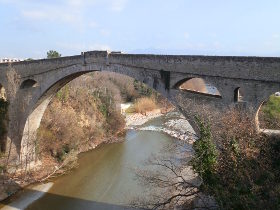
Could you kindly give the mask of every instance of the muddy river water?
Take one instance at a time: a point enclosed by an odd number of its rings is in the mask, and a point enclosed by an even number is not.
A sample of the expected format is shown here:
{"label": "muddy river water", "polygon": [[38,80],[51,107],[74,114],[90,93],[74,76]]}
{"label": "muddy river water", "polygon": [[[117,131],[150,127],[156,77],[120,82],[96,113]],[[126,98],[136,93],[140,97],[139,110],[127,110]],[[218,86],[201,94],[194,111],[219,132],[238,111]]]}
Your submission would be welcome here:
{"label": "muddy river water", "polygon": [[[54,180],[47,187],[46,193],[42,193],[42,189],[26,189],[18,199],[7,205],[4,209],[13,209],[44,210],[67,209],[71,210],[92,209],[128,209],[129,202],[139,196],[145,195],[146,188],[138,182],[135,176],[135,167],[143,167],[145,161],[152,155],[156,155],[161,153],[163,148],[171,144],[175,144],[178,140],[162,132],[139,130],[128,130],[124,142],[118,143],[103,145],[92,151],[79,155],[79,166],[66,175],[60,177]],[[159,126],[163,124],[166,119],[162,116],[148,122],[145,126]]]}

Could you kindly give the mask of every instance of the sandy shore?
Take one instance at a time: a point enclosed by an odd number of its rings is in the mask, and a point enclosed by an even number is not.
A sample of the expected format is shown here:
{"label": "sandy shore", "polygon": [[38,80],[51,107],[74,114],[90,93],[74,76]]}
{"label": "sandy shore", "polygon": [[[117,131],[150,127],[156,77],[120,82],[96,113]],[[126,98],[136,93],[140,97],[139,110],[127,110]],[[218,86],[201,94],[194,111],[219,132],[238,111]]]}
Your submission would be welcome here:
{"label": "sandy shore", "polygon": [[152,119],[163,115],[160,109],[156,109],[152,111],[146,113],[146,115],[143,115],[139,113],[127,114],[126,115],[126,119],[125,117],[126,123],[126,129],[132,129],[136,127],[134,126],[138,126],[142,125],[148,121]]}

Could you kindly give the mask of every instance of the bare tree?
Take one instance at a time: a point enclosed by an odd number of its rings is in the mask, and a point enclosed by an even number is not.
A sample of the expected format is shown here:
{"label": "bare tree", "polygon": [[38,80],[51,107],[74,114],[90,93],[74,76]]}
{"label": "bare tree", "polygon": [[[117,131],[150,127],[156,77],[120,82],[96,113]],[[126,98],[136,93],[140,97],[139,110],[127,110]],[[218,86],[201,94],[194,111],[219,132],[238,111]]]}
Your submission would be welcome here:
{"label": "bare tree", "polygon": [[169,145],[162,150],[161,154],[173,154],[171,155],[165,155],[153,156],[145,163],[145,167],[134,169],[137,180],[148,189],[144,197],[136,198],[131,202],[131,205],[138,208],[159,209],[173,209],[177,208],[182,209],[194,209],[193,202],[201,196],[200,190],[198,188],[201,183],[200,178],[193,172],[192,168],[189,164],[189,161],[192,157],[192,147],[185,141],[181,141],[173,145]]}

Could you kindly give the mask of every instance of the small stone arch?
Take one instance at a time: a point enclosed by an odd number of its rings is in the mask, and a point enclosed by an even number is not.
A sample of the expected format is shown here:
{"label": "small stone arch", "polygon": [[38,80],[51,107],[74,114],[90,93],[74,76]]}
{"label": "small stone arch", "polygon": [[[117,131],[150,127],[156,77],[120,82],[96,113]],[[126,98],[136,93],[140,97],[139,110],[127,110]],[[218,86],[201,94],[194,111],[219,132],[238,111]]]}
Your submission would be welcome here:
{"label": "small stone arch", "polygon": [[241,90],[240,92],[240,87],[238,87],[234,89],[234,102],[242,102],[243,100],[243,95]]}
{"label": "small stone arch", "polygon": [[190,78],[184,79],[180,81],[175,85],[175,89],[180,89],[178,90],[185,91],[200,94],[218,98],[222,98],[221,94],[217,88],[215,86],[201,78],[195,77],[194,78]]}
{"label": "small stone arch", "polygon": [[20,89],[26,89],[34,87],[37,87],[38,85],[38,84],[35,80],[31,79],[26,79],[28,80],[23,81],[20,86]]}
{"label": "small stone arch", "polygon": [[7,99],[5,88],[1,85],[3,84],[0,84],[0,98],[6,101]]}

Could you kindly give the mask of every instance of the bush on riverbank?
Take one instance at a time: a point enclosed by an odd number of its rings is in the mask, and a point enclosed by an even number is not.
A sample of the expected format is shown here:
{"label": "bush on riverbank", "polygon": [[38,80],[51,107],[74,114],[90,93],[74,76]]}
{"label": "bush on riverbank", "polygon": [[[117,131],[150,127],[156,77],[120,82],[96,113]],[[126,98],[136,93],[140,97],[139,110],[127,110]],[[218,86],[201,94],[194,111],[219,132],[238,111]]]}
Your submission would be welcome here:
{"label": "bush on riverbank", "polygon": [[49,105],[45,113],[38,131],[37,154],[42,157],[51,156],[58,162],[62,162],[72,150],[80,152],[85,151],[99,144],[103,141],[116,135],[122,131],[125,125],[124,120],[117,107],[116,102],[121,97],[119,92],[115,91],[115,86],[109,80],[102,80],[106,87],[101,86],[99,82],[96,81],[95,75],[90,74],[81,77],[74,80],[60,90]]}
{"label": "bush on riverbank", "polygon": [[141,98],[137,100],[136,101],[133,106],[133,110],[134,109],[136,113],[140,113],[145,115],[147,113],[145,112],[151,111],[157,108],[157,106],[154,98],[143,97],[145,98]]}
{"label": "bush on riverbank", "polygon": [[[200,147],[194,146],[195,152],[195,156],[193,164],[195,170],[204,181],[200,188],[203,192],[214,196],[218,204],[221,209],[280,209],[280,154],[280,139],[266,136],[255,132],[252,122],[242,114],[236,111],[232,110],[221,117],[221,122],[224,126],[216,129],[215,133],[211,131],[212,135],[203,135],[205,129],[200,129],[201,136],[207,137],[208,141],[204,141],[206,144],[203,152]],[[205,172],[209,171],[209,160],[213,160],[213,153],[208,153],[209,148],[211,148],[214,142],[218,151],[217,162],[210,171],[211,176],[205,176]],[[194,144],[199,144],[200,139]]]}

